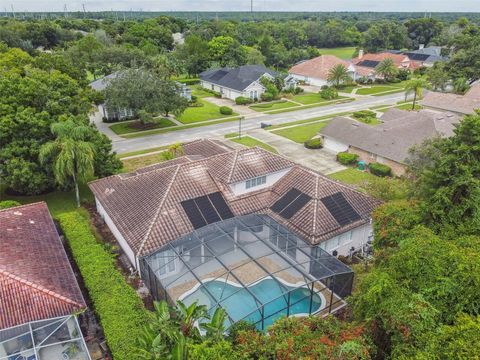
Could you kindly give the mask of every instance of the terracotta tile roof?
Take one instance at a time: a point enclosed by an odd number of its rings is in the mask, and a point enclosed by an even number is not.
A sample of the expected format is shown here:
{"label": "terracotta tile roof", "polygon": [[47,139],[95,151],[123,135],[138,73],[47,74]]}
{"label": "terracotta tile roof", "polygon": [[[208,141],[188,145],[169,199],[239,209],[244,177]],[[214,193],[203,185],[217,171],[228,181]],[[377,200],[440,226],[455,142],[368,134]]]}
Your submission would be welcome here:
{"label": "terracotta tile roof", "polygon": [[400,54],[394,54],[387,52],[382,52],[380,53],[370,53],[364,54],[361,58],[357,57],[352,59],[352,63],[356,65],[364,61],[369,61],[380,62],[387,58],[392,59],[395,65],[400,68],[410,68],[411,63],[408,56]]}
{"label": "terracotta tile roof", "polygon": [[475,109],[480,109],[480,82],[475,82],[464,96],[448,93],[441,93],[432,91],[427,93],[422,101],[423,106],[449,111],[451,111],[463,114],[473,114]]}
{"label": "terracotta tile roof", "polygon": [[[181,206],[181,201],[220,191],[231,209],[235,216],[253,213],[266,213],[298,232],[313,244],[336,235],[336,232],[346,231],[349,227],[340,228],[318,199],[337,192],[343,192],[348,200],[363,218],[351,227],[355,227],[362,223],[369,221],[371,211],[380,202],[296,164],[281,156],[273,154],[260,148],[250,148],[217,155],[201,160],[178,163],[134,176],[112,176],[90,183],[90,187],[98,200],[134,252],[138,256],[146,255],[158,249],[165,244],[193,231],[193,227]],[[288,221],[271,212],[269,208],[276,200],[292,187],[296,187],[311,196],[314,200]],[[271,187],[238,196],[230,189],[230,184],[274,172],[286,169],[287,173]]]}
{"label": "terracotta tile roof", "polygon": [[317,57],[297,64],[290,68],[288,72],[292,74],[310,77],[320,79],[327,79],[330,69],[339,64],[344,65],[347,69],[350,64],[346,61],[332,55],[322,55]]}
{"label": "terracotta tile roof", "polygon": [[71,314],[86,307],[76,279],[46,204],[42,202],[6,209],[0,211],[0,273],[0,328],[6,328],[32,321],[39,320]]}

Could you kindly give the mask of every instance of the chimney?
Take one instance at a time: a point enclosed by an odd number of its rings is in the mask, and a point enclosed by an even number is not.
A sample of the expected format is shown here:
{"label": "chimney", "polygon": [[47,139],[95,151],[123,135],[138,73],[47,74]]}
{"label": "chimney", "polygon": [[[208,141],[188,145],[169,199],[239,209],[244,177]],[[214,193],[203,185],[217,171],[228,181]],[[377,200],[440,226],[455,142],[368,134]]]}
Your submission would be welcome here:
{"label": "chimney", "polygon": [[358,58],[361,59],[363,58],[364,54],[364,50],[362,49],[359,50]]}
{"label": "chimney", "polygon": [[419,50],[420,50],[424,49],[425,45],[423,44],[419,44]]}

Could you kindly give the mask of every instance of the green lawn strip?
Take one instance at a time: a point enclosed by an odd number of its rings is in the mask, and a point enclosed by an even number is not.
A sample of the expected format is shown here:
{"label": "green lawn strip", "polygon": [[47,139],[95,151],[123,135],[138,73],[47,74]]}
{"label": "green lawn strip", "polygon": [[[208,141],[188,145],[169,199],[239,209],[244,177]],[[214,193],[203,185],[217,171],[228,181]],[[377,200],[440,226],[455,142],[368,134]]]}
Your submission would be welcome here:
{"label": "green lawn strip", "polygon": [[198,98],[210,97],[214,96],[214,95],[204,90],[202,86],[200,85],[189,86],[192,90],[192,95],[197,97]]}
{"label": "green lawn strip", "polygon": [[232,133],[231,133],[224,135],[224,138],[228,138],[227,139],[231,138],[238,137],[238,132],[234,132]]}
{"label": "green lawn strip", "polygon": [[[140,127],[134,127],[130,126],[135,122],[122,122],[111,125],[110,128],[115,134],[120,135],[133,132],[146,131]],[[177,126],[174,122],[166,118],[157,119],[158,122],[149,126],[149,129],[156,129]]]}
{"label": "green lawn strip", "polygon": [[286,108],[300,106],[292,102],[285,100],[281,100],[279,101],[270,102],[266,103],[262,103],[254,105],[249,106],[249,108],[255,111],[262,112],[271,110],[282,109]]}
{"label": "green lawn strip", "polygon": [[351,112],[341,112],[343,113],[339,113],[312,118],[294,121],[271,126],[265,129],[268,130],[272,130],[279,129],[296,125],[299,125],[309,123],[318,122],[322,120],[325,120],[330,119],[337,116],[342,116],[351,114]]}
{"label": "green lawn strip", "polygon": [[[220,113],[220,107],[203,99],[197,100],[204,105],[200,107],[189,107],[185,110],[181,116],[176,119],[184,124],[188,124],[210,120],[227,117]],[[238,115],[236,112],[229,116],[234,116]]]}
{"label": "green lawn strip", "polygon": [[148,155],[151,153],[167,149],[170,146],[160,146],[162,147],[158,147],[141,150],[125,153],[118,154],[118,157],[121,159],[132,156],[141,155]]}
{"label": "green lawn strip", "polygon": [[331,105],[336,104],[346,103],[356,100],[352,98],[343,98],[345,99],[329,101],[323,103],[319,103],[307,105],[291,107],[283,109],[276,110],[270,111],[265,112],[265,113],[270,114],[275,114],[300,110],[316,107]]}
{"label": "green lawn strip", "polygon": [[353,90],[361,87],[355,86],[344,86],[346,87],[341,87],[337,90],[340,92],[347,93],[352,93]]}
{"label": "green lawn strip", "polygon": [[340,181],[350,185],[355,185],[360,186],[366,181],[373,179],[375,176],[367,172],[359,170],[355,168],[347,168],[347,169],[327,175],[332,179]]}
{"label": "green lawn strip", "polygon": [[300,103],[306,105],[328,101],[328,100],[323,99],[318,93],[302,93],[304,94],[300,94],[293,96],[292,100]]}
{"label": "green lawn strip", "polygon": [[339,47],[337,48],[320,48],[318,49],[320,53],[320,54],[329,55],[333,55],[338,57],[342,59],[352,59],[357,48],[353,47]]}
{"label": "green lawn strip", "polygon": [[167,128],[141,132],[122,135],[122,137],[127,138],[133,138],[146,136],[159,134],[164,133],[198,127],[218,124],[233,121],[237,121],[241,118],[237,116],[237,117],[226,118],[215,121],[202,122],[190,124],[189,125],[179,126]]}
{"label": "green lawn strip", "polygon": [[141,335],[144,327],[150,316],[134,289],[126,282],[123,275],[116,269],[114,257],[103,244],[99,243],[93,233],[87,214],[79,211],[71,211],[58,216],[62,228],[74,259],[80,271],[86,288],[93,303],[93,307],[101,323],[109,349],[115,359],[133,360],[138,358],[137,349],[137,342]]}
{"label": "green lawn strip", "polygon": [[[414,104],[410,103],[406,103],[404,104],[403,104],[396,106],[396,108],[404,110],[412,110],[412,105]],[[422,109],[422,106],[417,104],[416,104],[414,109],[413,110],[418,110]]]}
{"label": "green lawn strip", "polygon": [[372,94],[372,96],[381,96],[397,93],[403,92],[406,91],[402,88],[397,88],[396,90],[388,91],[385,92]]}
{"label": "green lawn strip", "polygon": [[385,85],[375,85],[371,87],[367,87],[359,88],[356,93],[356,94],[361,95],[370,95],[391,91],[398,91],[400,90],[396,88],[391,86]]}
{"label": "green lawn strip", "polygon": [[242,136],[241,139],[230,137],[230,140],[248,147],[253,147],[257,146],[262,148],[273,153],[278,153],[276,149],[269,145],[256,139],[249,136]]}
{"label": "green lawn strip", "polygon": [[282,136],[291,140],[298,143],[303,143],[317,135],[320,130],[328,124],[328,121],[320,121],[314,123],[296,126],[277,130],[271,132],[273,133]]}
{"label": "green lawn strip", "polygon": [[378,125],[382,123],[378,118],[371,116],[373,117],[368,118],[368,120],[367,120],[364,118],[353,118],[358,121],[366,124],[369,125],[373,126]]}

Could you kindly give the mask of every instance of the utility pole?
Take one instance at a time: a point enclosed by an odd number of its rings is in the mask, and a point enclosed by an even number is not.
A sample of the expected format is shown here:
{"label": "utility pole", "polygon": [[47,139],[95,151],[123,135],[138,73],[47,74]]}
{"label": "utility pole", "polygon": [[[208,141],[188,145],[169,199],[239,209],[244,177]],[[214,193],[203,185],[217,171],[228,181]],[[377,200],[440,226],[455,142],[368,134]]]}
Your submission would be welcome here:
{"label": "utility pole", "polygon": [[67,12],[67,6],[68,5],[64,4],[64,18],[67,18],[68,17]]}
{"label": "utility pole", "polygon": [[239,128],[238,135],[238,139],[241,139],[241,135],[242,127],[241,128],[243,117],[240,117],[239,120]]}
{"label": "utility pole", "polygon": [[85,4],[82,4],[83,11],[84,15],[84,19],[86,16]]}
{"label": "utility pole", "polygon": [[251,0],[251,2],[250,6],[251,4],[250,9],[251,13],[253,13],[253,0]]}
{"label": "utility pole", "polygon": [[13,4],[11,4],[11,9],[14,20],[16,18],[16,14],[15,13]]}

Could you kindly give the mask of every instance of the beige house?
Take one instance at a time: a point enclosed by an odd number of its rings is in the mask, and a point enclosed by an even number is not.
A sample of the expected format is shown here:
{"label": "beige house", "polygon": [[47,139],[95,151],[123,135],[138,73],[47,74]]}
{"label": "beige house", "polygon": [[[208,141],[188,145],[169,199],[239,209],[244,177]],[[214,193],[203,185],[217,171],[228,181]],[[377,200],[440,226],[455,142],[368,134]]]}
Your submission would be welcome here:
{"label": "beige house", "polygon": [[380,119],[384,122],[377,126],[373,126],[359,122],[354,119],[346,117],[336,117],[320,132],[323,138],[325,150],[336,153],[348,151],[359,155],[359,159],[364,161],[368,164],[375,162],[382,163],[392,168],[393,175],[404,176],[406,169],[405,160],[408,156],[409,149],[413,146],[421,143],[427,139],[437,137],[447,137],[453,135],[454,125],[460,121],[460,117],[451,113],[446,113],[430,110],[410,111],[395,109],[390,109]]}

